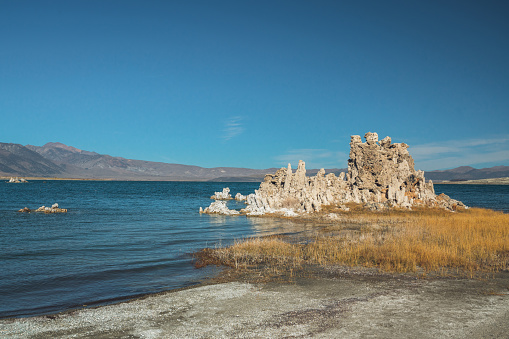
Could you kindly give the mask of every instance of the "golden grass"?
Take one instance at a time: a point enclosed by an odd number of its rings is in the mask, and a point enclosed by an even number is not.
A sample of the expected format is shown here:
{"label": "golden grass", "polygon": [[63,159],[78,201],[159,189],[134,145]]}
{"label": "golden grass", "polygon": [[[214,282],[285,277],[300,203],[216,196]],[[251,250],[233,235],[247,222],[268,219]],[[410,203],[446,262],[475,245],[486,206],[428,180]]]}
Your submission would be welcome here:
{"label": "golden grass", "polygon": [[[351,212],[342,214],[343,219],[325,228],[331,235],[320,235],[306,244],[292,244],[279,237],[255,238],[239,241],[229,247],[203,250],[210,263],[220,264],[236,268],[245,268],[262,265],[294,269],[304,264],[339,265],[375,267],[388,272],[417,272],[423,274],[433,272],[441,274],[457,274],[473,276],[478,272],[492,273],[508,269],[509,259],[509,215],[489,210],[474,208],[456,213],[435,209],[419,209],[412,211],[395,210],[383,213],[366,211],[354,207]],[[355,230],[347,230],[353,222],[360,226]],[[334,213],[334,207],[326,208],[322,213]]]}

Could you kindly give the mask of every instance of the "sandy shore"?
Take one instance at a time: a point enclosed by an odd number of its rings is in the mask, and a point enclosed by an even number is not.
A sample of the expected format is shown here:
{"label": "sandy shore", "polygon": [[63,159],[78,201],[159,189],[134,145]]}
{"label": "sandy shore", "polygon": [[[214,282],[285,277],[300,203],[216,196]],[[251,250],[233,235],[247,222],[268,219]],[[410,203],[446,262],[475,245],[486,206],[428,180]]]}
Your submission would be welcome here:
{"label": "sandy shore", "polygon": [[244,338],[292,337],[341,338],[509,338],[509,272],[498,274],[496,278],[488,280],[456,279],[417,279],[409,277],[352,272],[337,268],[331,269],[320,277],[300,278],[291,283],[262,283],[232,282],[201,286],[174,292],[167,292],[117,304],[39,317],[0,320],[0,337],[5,338]]}

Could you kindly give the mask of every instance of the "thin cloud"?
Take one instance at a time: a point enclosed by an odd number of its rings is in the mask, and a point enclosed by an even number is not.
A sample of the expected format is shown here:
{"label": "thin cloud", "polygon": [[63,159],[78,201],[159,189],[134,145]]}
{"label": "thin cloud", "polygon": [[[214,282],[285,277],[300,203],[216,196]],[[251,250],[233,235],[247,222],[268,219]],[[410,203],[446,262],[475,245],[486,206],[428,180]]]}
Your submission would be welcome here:
{"label": "thin cloud", "polygon": [[501,164],[509,161],[509,137],[503,137],[499,138],[477,139],[455,140],[417,145],[409,148],[409,152],[414,157],[417,168],[426,170],[443,169],[461,166],[470,166],[480,164]]}
{"label": "thin cloud", "polygon": [[423,159],[435,157],[440,154],[445,154],[457,152],[461,149],[457,147],[452,147],[433,145],[427,144],[429,145],[425,145],[411,146],[410,149],[411,155],[415,158],[419,158]]}
{"label": "thin cloud", "polygon": [[232,117],[225,123],[224,134],[222,137],[225,142],[228,141],[244,132],[244,128],[241,121],[242,121],[242,117],[238,116],[234,117]]}

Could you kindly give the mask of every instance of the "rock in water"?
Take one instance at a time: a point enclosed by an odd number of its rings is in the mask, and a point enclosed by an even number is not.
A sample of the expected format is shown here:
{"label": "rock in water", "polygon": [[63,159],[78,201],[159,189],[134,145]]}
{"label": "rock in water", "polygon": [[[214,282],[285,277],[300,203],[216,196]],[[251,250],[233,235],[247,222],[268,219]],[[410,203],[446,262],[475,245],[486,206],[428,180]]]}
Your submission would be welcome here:
{"label": "rock in water", "polygon": [[[204,209],[200,206],[199,212],[200,214],[204,213],[205,214],[216,214],[233,215],[237,215],[241,213],[236,210],[231,210],[228,208],[225,200],[231,200],[232,198],[230,194],[230,189],[227,187],[223,188],[222,192],[217,192],[210,198],[216,200],[210,204],[210,206]],[[239,193],[235,194],[235,200],[240,201],[246,200],[246,197]]]}
{"label": "rock in water", "polygon": [[240,193],[237,193],[235,196],[235,200],[238,201],[244,201],[248,198]]}
{"label": "rock in water", "polygon": [[226,188],[223,188],[222,192],[215,192],[215,193],[212,197],[211,195],[211,199],[218,200],[231,200],[232,198],[230,194],[230,190],[227,186]]}
{"label": "rock in water", "polygon": [[53,207],[49,207],[43,206],[39,207],[35,212],[41,212],[49,214],[50,213],[67,213],[67,209],[59,208],[57,203],[56,203],[51,206]]}
{"label": "rock in water", "polygon": [[226,201],[219,200],[215,200],[209,207],[207,207],[203,210],[200,206],[200,213],[211,214],[234,215],[236,215],[240,214],[238,211],[229,209],[226,204]]}
{"label": "rock in water", "polygon": [[8,183],[28,183],[28,181],[26,179],[22,178],[15,177],[17,178],[10,177],[10,181],[9,179]]}

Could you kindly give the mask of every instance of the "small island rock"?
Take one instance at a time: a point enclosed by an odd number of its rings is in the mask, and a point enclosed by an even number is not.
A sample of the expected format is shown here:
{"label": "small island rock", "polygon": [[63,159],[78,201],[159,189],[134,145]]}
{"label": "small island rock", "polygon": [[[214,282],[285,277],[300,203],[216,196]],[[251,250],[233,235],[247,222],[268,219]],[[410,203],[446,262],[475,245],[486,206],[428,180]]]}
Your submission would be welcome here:
{"label": "small island rock", "polygon": [[210,204],[210,206],[205,208],[204,211],[200,206],[200,213],[209,214],[234,215],[236,215],[240,214],[240,212],[236,210],[232,210],[227,207],[226,202],[226,201],[217,200]]}
{"label": "small island rock", "polygon": [[53,207],[49,207],[43,206],[39,207],[35,212],[41,212],[49,214],[50,213],[67,213],[67,209],[59,208],[57,203],[56,203],[51,206]]}
{"label": "small island rock", "polygon": [[215,193],[212,197],[211,195],[211,199],[218,200],[231,200],[232,198],[230,194],[230,190],[227,186],[226,188],[223,188],[222,192],[215,192]]}
{"label": "small island rock", "polygon": [[237,193],[235,196],[235,200],[238,201],[244,201],[248,198],[240,193]]}

